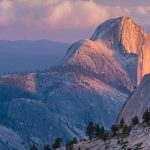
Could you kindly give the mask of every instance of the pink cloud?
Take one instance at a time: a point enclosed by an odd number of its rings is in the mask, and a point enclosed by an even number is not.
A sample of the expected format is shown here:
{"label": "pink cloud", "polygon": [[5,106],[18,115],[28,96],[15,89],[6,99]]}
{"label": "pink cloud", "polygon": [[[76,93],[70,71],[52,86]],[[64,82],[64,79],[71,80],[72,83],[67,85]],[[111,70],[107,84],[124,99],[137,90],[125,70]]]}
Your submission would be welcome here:
{"label": "pink cloud", "polygon": [[[28,30],[32,30],[40,33],[39,35],[40,37],[42,30],[44,34],[44,32],[53,33],[59,30],[63,30],[69,34],[71,30],[84,30],[84,32],[95,28],[106,19],[121,16],[129,16],[133,18],[138,23],[145,25],[150,24],[149,17],[150,19],[150,6],[131,7],[129,8],[117,6],[113,7],[101,5],[100,3],[97,3],[93,0],[30,0],[0,0],[0,27],[4,26],[8,26],[10,28],[18,27],[19,24],[25,30],[21,32],[25,32]],[[16,34],[20,34],[17,31]],[[69,36],[74,36],[73,34]],[[37,33],[34,34],[37,35]]]}

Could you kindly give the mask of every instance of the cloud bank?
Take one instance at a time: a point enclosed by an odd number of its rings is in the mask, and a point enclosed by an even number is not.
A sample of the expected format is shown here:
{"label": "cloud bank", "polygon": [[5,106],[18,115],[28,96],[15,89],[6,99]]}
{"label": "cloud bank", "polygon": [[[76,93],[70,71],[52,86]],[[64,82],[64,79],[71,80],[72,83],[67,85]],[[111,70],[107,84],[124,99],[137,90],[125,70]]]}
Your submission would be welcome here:
{"label": "cloud bank", "polygon": [[[43,38],[57,39],[57,35],[59,40],[70,41],[74,40],[79,37],[75,37],[74,35],[77,30],[81,32],[81,38],[82,36],[82,30],[85,32],[89,30],[93,29],[105,20],[109,18],[114,18],[120,16],[127,16],[131,17],[138,23],[144,26],[150,25],[150,6],[140,6],[125,8],[126,7],[116,6],[114,7],[102,5],[93,0],[31,0],[33,1],[27,0],[0,0],[0,30],[6,30],[6,35],[2,37],[3,33],[0,38],[13,38],[13,33],[15,38],[29,38],[34,39],[34,38],[38,39]],[[11,30],[14,30],[9,33],[7,32]],[[61,35],[58,34],[61,30]],[[69,38],[69,34],[72,33]],[[19,32],[22,31],[22,34]],[[48,37],[48,33],[50,34]],[[45,38],[44,36],[45,33]],[[10,34],[11,33],[11,37]]]}

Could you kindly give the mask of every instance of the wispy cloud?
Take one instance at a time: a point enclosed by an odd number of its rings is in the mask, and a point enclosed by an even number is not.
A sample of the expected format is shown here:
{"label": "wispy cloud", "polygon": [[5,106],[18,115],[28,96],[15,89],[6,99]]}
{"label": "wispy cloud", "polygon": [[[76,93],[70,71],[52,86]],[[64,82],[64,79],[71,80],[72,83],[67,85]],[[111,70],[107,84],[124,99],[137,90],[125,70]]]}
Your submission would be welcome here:
{"label": "wispy cloud", "polygon": [[109,18],[121,16],[129,16],[139,23],[146,25],[150,24],[150,22],[148,18],[150,18],[150,6],[132,7],[128,8],[117,6],[113,7],[101,5],[100,3],[96,3],[96,1],[92,0],[31,0],[33,1],[27,0],[0,0],[0,27],[6,27],[6,26],[10,28],[13,27],[20,25],[26,30],[29,29],[36,29],[41,31],[46,30],[50,33],[52,30],[57,32],[57,29],[62,29],[66,31],[69,30],[80,29],[78,30],[85,29],[94,28],[99,24],[105,20]]}

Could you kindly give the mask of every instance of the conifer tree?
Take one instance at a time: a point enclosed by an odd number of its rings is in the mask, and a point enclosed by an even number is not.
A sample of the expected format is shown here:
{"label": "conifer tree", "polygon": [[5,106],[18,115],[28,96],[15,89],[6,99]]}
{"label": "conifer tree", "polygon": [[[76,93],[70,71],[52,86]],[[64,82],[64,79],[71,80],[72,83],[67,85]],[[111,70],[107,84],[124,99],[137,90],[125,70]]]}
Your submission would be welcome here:
{"label": "conifer tree", "polygon": [[69,142],[69,143],[66,144],[66,150],[74,150],[74,148],[73,144]]}
{"label": "conifer tree", "polygon": [[105,130],[103,126],[101,128],[100,126],[99,133],[99,137],[100,139],[104,139],[105,137]]}
{"label": "conifer tree", "polygon": [[125,122],[123,118],[122,117],[119,124],[119,128],[122,129],[125,124]]}
{"label": "conifer tree", "polygon": [[89,123],[86,129],[86,134],[89,138],[89,140],[93,140],[92,139],[94,135],[94,126],[93,122],[89,122]]}
{"label": "conifer tree", "polygon": [[30,149],[31,150],[38,150],[36,146],[34,145],[36,144],[33,144]]}
{"label": "conifer tree", "polygon": [[53,150],[54,150],[61,147],[62,139],[63,138],[57,137],[55,140],[55,142],[52,146]]}
{"label": "conifer tree", "polygon": [[114,138],[117,134],[118,128],[118,126],[114,124],[114,126],[113,124],[111,128],[112,134],[112,135]]}
{"label": "conifer tree", "polygon": [[100,128],[98,124],[96,124],[94,130],[95,128],[95,138],[99,137],[100,132]]}
{"label": "conifer tree", "polygon": [[73,140],[72,140],[68,142],[67,142],[66,146],[66,150],[74,150],[74,144],[77,144],[78,142],[76,138],[74,136]]}
{"label": "conifer tree", "polygon": [[130,127],[126,125],[124,125],[124,127],[122,129],[122,133],[123,137],[128,137],[130,132]]}
{"label": "conifer tree", "polygon": [[150,120],[150,113],[147,108],[143,115],[143,123],[147,123],[149,126]]}
{"label": "conifer tree", "polygon": [[44,146],[43,150],[51,150],[50,146],[48,144]]}
{"label": "conifer tree", "polygon": [[132,118],[132,124],[133,126],[138,124],[139,122],[139,118],[136,116]]}
{"label": "conifer tree", "polygon": [[75,136],[72,141],[73,144],[77,144],[78,142]]}

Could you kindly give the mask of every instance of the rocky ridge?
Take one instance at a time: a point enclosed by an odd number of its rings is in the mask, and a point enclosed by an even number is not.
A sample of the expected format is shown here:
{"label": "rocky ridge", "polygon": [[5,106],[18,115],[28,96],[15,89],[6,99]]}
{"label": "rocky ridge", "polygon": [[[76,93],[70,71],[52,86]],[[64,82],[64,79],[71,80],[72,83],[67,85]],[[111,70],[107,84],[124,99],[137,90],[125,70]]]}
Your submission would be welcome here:
{"label": "rocky ridge", "polygon": [[[129,137],[123,138],[125,139],[120,139],[116,137],[117,138],[111,138],[105,142],[99,139],[95,139],[91,141],[87,141],[89,140],[82,142],[77,143],[79,144],[74,144],[74,150],[86,150],[84,149],[93,150],[126,150],[124,149],[134,150],[138,149],[145,150],[149,150],[150,148],[150,127],[143,127],[142,123],[132,128],[131,132],[130,133]],[[65,148],[60,148],[63,150],[65,150]]]}

